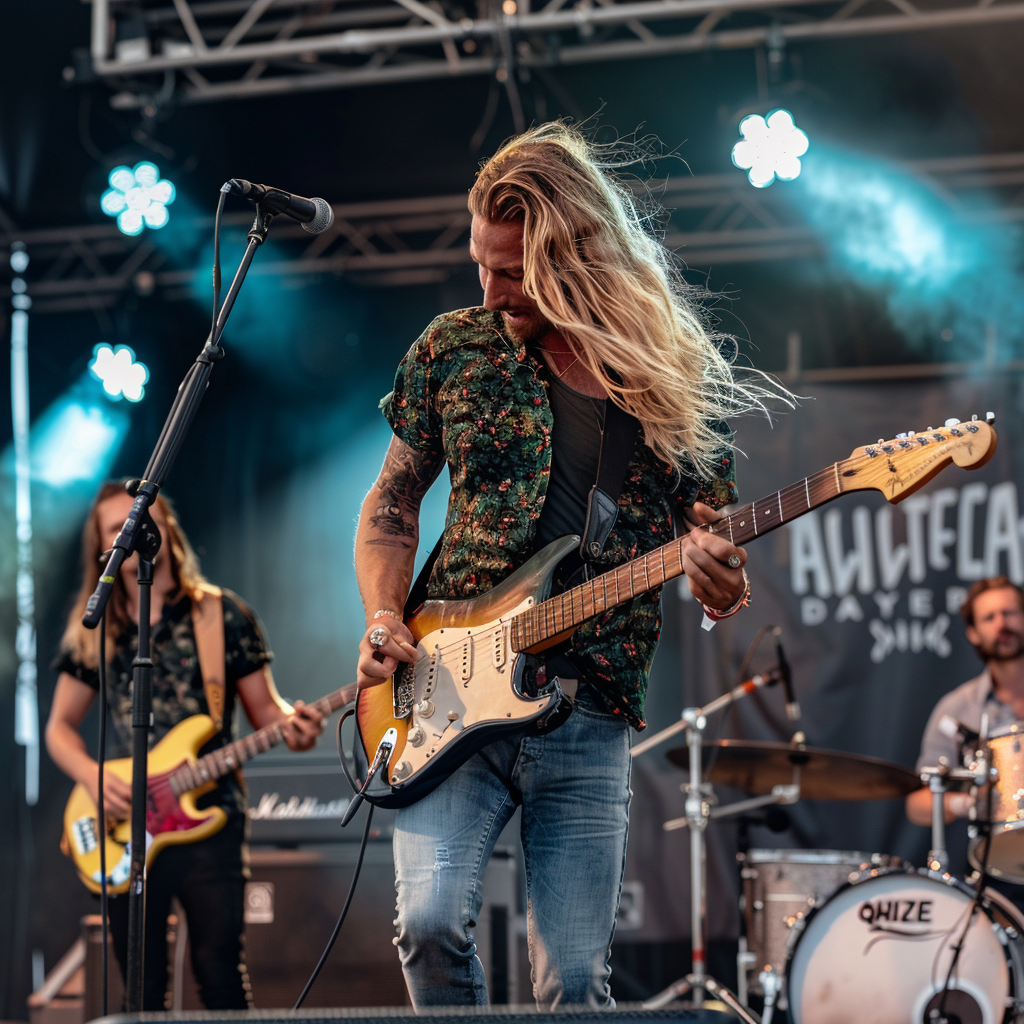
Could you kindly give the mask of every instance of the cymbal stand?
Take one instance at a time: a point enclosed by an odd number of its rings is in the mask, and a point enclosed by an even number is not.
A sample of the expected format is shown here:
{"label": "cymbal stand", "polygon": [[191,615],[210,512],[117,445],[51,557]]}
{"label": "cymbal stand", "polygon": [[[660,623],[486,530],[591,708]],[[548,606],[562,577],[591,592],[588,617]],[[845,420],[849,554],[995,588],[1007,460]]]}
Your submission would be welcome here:
{"label": "cymbal stand", "polygon": [[[707,914],[705,881],[706,853],[705,831],[712,816],[710,787],[704,784],[702,778],[702,750],[708,715],[723,709],[739,698],[777,681],[782,675],[777,670],[751,678],[702,708],[694,707],[684,709],[679,722],[633,748],[631,754],[636,756],[683,729],[687,734],[690,777],[685,789],[686,795],[684,824],[690,829],[691,924],[692,946],[691,972],[642,1005],[647,1009],[657,1009],[692,991],[694,1006],[701,1007],[705,992],[721,1000],[747,1024],[762,1024],[757,1015],[741,1004],[735,994],[707,974],[705,940]],[[772,794],[765,798],[757,798],[764,803],[779,802]],[[740,801],[748,808],[752,801]]]}

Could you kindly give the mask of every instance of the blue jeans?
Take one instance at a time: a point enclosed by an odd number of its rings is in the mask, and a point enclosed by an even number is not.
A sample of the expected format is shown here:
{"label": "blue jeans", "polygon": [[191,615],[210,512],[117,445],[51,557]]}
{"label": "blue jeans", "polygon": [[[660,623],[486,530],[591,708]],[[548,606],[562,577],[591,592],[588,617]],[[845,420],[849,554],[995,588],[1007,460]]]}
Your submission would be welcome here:
{"label": "blue jeans", "polygon": [[482,904],[481,879],[494,845],[519,804],[522,808],[521,834],[526,872],[528,939],[534,995],[540,1007],[589,1003],[612,1008],[608,963],[624,869],[630,793],[629,729],[624,720],[601,711],[583,687],[572,715],[560,728],[544,735],[520,734],[494,743],[481,750],[427,797],[397,812],[394,831],[400,959],[414,1007],[488,1004],[483,967],[472,934]]}

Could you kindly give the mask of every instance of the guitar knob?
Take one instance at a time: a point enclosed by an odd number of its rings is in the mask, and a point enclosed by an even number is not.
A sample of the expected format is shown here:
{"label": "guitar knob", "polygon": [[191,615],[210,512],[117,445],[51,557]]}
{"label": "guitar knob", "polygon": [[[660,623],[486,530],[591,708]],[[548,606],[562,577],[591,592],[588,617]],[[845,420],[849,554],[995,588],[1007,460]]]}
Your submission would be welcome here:
{"label": "guitar knob", "polygon": [[411,771],[411,766],[409,762],[405,760],[398,762],[392,774],[392,779],[399,781],[406,777]]}
{"label": "guitar knob", "polygon": [[948,428],[955,427],[960,423],[960,420],[956,418],[949,418],[944,422],[944,426]]}
{"label": "guitar knob", "polygon": [[428,699],[424,699],[416,704],[414,708],[416,714],[423,718],[427,718],[431,717],[435,709],[433,703]]}
{"label": "guitar knob", "polygon": [[423,729],[417,726],[409,731],[407,738],[409,743],[415,747],[422,745],[425,740],[425,733]]}

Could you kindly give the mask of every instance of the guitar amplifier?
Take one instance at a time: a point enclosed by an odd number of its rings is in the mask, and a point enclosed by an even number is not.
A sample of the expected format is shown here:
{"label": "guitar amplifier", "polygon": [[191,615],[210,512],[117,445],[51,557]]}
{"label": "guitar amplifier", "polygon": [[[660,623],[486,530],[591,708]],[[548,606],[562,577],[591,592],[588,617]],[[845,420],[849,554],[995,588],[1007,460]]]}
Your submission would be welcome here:
{"label": "guitar amplifier", "polygon": [[[361,837],[362,810],[358,819],[343,830],[339,825],[352,797],[352,791],[336,757],[291,755],[281,758],[264,757],[247,765],[244,772],[249,796],[250,837],[252,844],[286,846],[293,846],[311,843],[358,842]],[[391,839],[394,812],[378,808],[374,811],[373,839]]]}

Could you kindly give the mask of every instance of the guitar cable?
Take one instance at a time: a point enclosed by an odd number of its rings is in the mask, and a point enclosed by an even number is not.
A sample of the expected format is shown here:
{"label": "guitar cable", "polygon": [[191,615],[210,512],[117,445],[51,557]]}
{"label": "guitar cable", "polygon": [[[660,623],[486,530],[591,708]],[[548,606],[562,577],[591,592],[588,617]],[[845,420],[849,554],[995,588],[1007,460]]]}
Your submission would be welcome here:
{"label": "guitar cable", "polygon": [[[344,904],[332,934],[313,972],[293,1007],[293,1012],[299,1010],[320,973],[337,939],[348,912],[360,874],[370,832],[374,809],[374,805],[370,803],[353,874]],[[337,726],[339,749],[341,742],[341,728],[346,716],[342,716]]]}
{"label": "guitar cable", "polygon": [[98,752],[98,795],[97,808],[98,816],[97,827],[100,855],[101,960],[101,1003],[103,1017],[108,1016],[108,903],[106,849],[106,826],[104,793],[107,704],[106,665],[106,609],[99,623],[98,691],[99,717]]}

